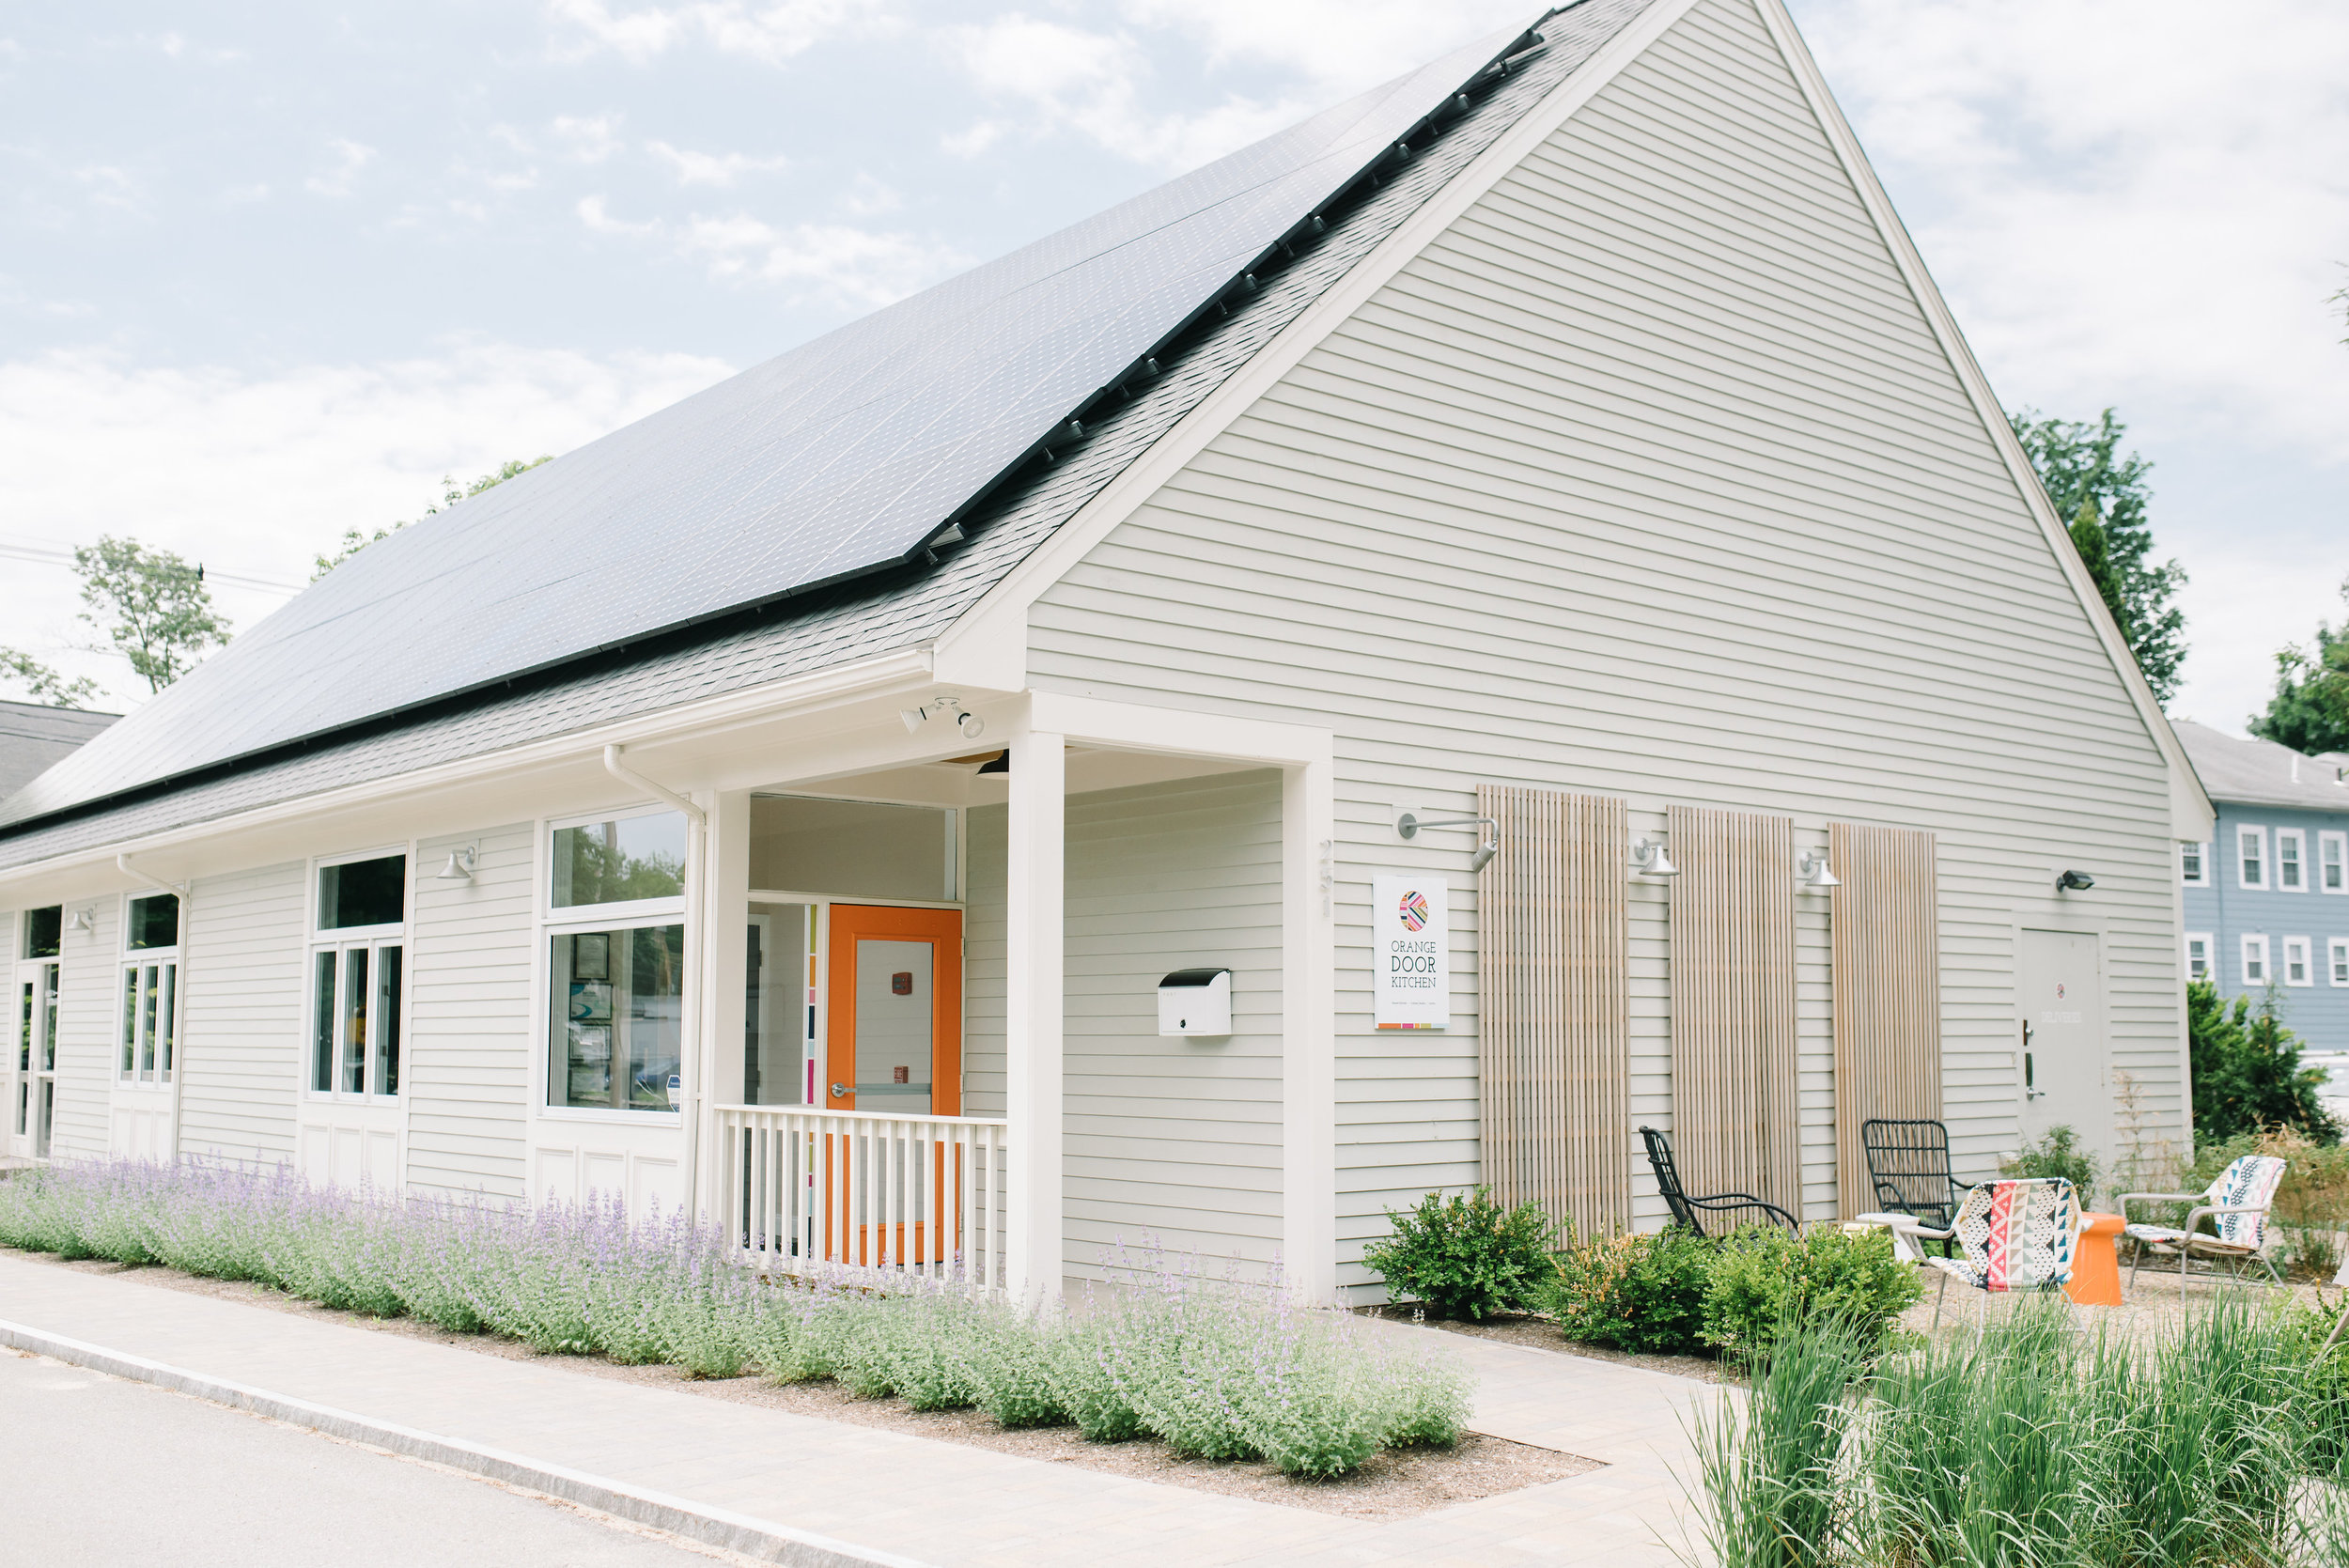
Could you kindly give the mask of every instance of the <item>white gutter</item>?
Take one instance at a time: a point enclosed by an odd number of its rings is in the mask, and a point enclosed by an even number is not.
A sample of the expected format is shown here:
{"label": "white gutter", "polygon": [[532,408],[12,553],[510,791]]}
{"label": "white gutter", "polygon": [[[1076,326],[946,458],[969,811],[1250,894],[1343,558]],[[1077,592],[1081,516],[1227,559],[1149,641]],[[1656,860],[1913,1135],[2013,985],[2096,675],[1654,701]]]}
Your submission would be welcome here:
{"label": "white gutter", "polygon": [[706,827],[707,817],[703,809],[689,799],[630,768],[621,762],[623,748],[619,743],[607,743],[602,749],[603,767],[616,779],[633,787],[641,789],[680,811],[697,827]]}
{"label": "white gutter", "polygon": [[169,893],[179,898],[183,905],[189,900],[189,885],[164,881],[140,870],[132,863],[128,853],[117,853],[114,858],[117,869],[134,881],[156,892]]}

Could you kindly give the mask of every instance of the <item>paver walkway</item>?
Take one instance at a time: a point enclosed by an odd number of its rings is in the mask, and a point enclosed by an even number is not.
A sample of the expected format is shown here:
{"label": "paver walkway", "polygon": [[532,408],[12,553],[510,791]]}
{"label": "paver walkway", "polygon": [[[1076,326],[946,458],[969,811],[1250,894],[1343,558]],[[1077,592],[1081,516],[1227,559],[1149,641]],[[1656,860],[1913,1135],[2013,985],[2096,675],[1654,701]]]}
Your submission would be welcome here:
{"label": "paver walkway", "polygon": [[[1667,1374],[1449,1334],[1440,1339],[1481,1374],[1475,1430],[1605,1461],[1596,1471],[1395,1522],[1356,1520],[614,1381],[0,1255],[0,1319],[212,1377],[499,1451],[940,1568],[1250,1564],[1669,1564],[1684,1497],[1670,1467],[1692,1473],[1683,1418],[1714,1405],[1719,1389]],[[1393,1324],[1382,1331],[1405,1335],[1436,1333]]]}

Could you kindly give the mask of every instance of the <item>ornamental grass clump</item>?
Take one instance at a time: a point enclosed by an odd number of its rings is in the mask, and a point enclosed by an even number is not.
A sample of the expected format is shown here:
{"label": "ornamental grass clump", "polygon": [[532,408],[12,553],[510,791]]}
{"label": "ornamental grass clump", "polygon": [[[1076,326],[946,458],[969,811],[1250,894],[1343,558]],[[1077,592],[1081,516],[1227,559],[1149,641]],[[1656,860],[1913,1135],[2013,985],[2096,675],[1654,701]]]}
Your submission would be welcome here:
{"label": "ornamental grass clump", "polygon": [[1302,1306],[1279,1282],[1205,1278],[1194,1259],[1112,1259],[1112,1282],[1075,1312],[1018,1308],[959,1283],[835,1267],[812,1281],[770,1282],[738,1265],[727,1236],[681,1214],[634,1216],[613,1199],[524,1206],[314,1187],[292,1172],[208,1165],[63,1161],[0,1179],[0,1245],[134,1264],[158,1261],[201,1275],[249,1281],[346,1311],[385,1317],[404,1313],[455,1332],[497,1332],[547,1352],[674,1365],[690,1377],[732,1378],[753,1370],[778,1384],[829,1376],[863,1397],[900,1396],[920,1410],[978,1406],[1006,1428],[1073,1422],[1094,1441],[1154,1436],[1187,1456],[1265,1459],[1301,1478],[1340,1476],[1385,1448],[1454,1443],[1465,1421],[1471,1385],[1463,1366],[1448,1355],[1403,1351],[1343,1313]]}

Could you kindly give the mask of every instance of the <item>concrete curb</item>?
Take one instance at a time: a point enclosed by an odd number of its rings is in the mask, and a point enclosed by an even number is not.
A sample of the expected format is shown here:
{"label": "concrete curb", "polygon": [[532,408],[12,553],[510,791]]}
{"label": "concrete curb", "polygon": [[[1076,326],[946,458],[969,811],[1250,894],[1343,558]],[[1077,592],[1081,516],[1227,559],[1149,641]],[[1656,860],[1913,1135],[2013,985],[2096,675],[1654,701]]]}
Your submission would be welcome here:
{"label": "concrete curb", "polygon": [[657,1529],[791,1568],[931,1568],[919,1561],[466,1441],[383,1421],[196,1373],[0,1319],[0,1343],[122,1378],[140,1381],[205,1400],[536,1491]]}

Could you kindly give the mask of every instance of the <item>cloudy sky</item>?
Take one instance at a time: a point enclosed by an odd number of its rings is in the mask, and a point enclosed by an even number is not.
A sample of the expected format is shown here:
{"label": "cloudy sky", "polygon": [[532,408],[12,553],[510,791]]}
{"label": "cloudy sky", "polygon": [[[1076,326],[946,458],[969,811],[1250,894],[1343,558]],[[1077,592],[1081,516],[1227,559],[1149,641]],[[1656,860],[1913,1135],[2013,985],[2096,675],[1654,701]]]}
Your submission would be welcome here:
{"label": "cloudy sky", "polygon": [[[294,587],[344,528],[416,516],[447,473],[464,480],[508,458],[557,453],[923,285],[1064,225],[1487,30],[1531,20],[1532,6],[1492,0],[561,0],[180,6],[95,0],[71,7],[0,6],[0,640],[103,681],[117,705],[140,690],[120,660],[82,649],[67,547],[122,533],[202,559],[230,615],[248,626]],[[2187,567],[2193,654],[2175,711],[2232,728],[2265,697],[2277,645],[2339,615],[2349,551],[2349,327],[2330,297],[2349,277],[2349,10],[2335,0],[2235,0],[2223,18],[2185,0],[1793,0],[1797,15],[2004,401],[2083,418],[2113,404],[2154,467],[2158,543]]]}

